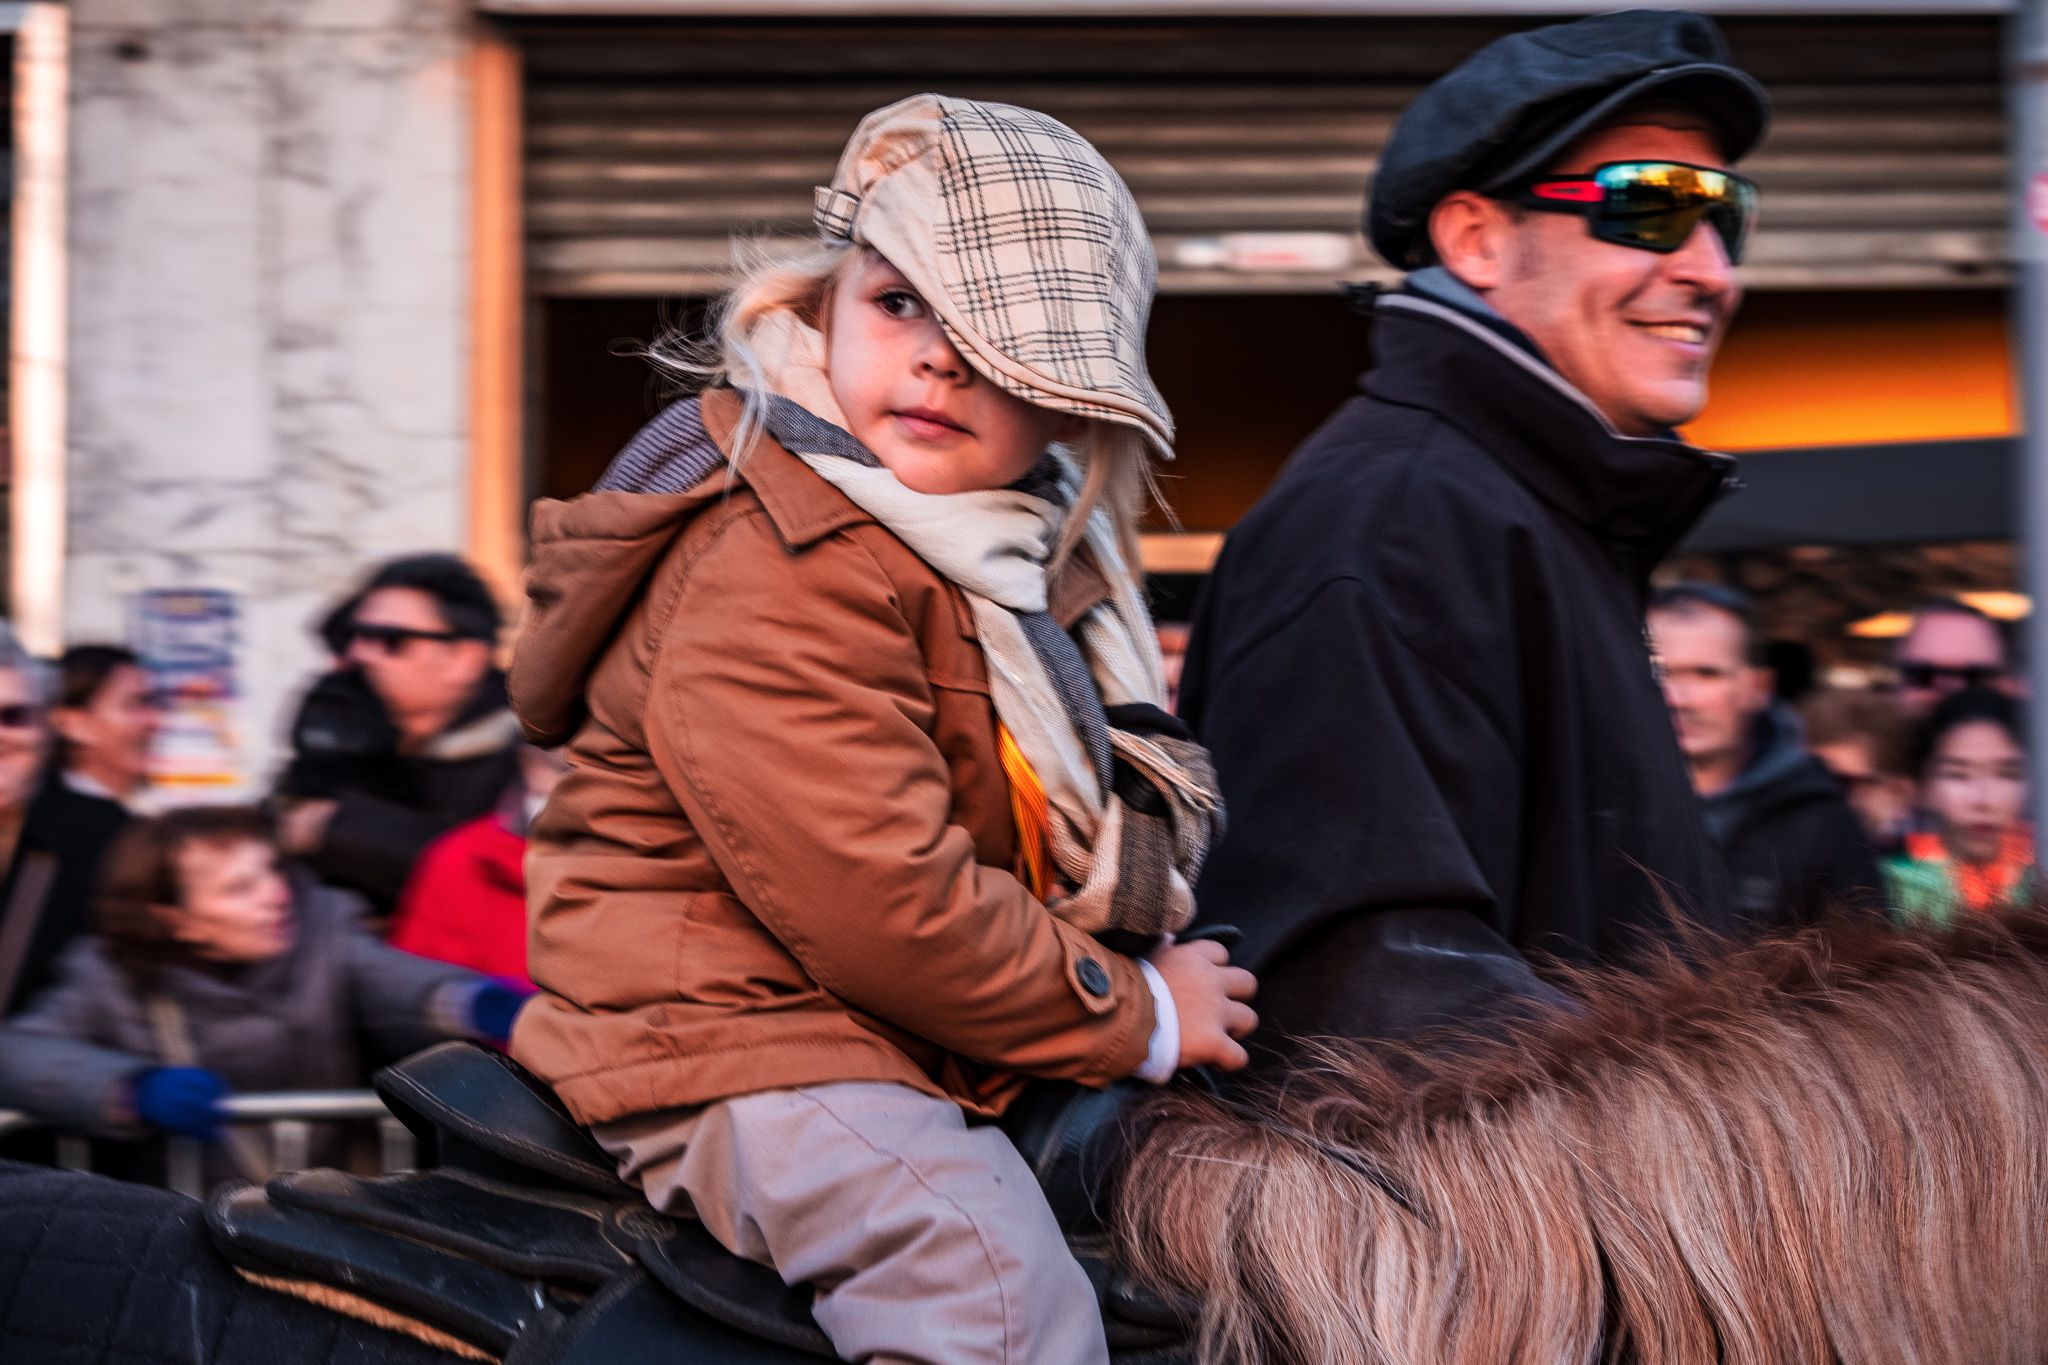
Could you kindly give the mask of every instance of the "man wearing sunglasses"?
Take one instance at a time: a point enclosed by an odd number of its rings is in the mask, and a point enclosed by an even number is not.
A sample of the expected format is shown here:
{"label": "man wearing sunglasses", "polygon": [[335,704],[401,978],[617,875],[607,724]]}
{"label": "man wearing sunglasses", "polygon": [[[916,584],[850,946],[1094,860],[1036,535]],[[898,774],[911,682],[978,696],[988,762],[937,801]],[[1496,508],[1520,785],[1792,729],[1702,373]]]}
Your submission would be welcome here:
{"label": "man wearing sunglasses", "polygon": [[2004,631],[1994,619],[1959,599],[1945,598],[1926,603],[1916,611],[1909,629],[1897,641],[1894,657],[1898,678],[1897,698],[1902,713],[1913,723],[1924,719],[1948,694],[1968,688],[2010,689],[2010,670]]}
{"label": "man wearing sunglasses", "polygon": [[488,588],[469,566],[453,555],[429,554],[398,559],[381,566],[321,632],[341,653],[341,667],[320,679],[308,693],[293,731],[295,758],[279,784],[280,829],[287,850],[304,858],[323,878],[365,892],[379,909],[388,913],[426,845],[442,834],[491,810],[518,772],[518,734],[494,656],[501,615]]}
{"label": "man wearing sunglasses", "polygon": [[1230,536],[1199,611],[1183,685],[1184,711],[1214,753],[1232,820],[1197,893],[1205,918],[1239,924],[1271,1033],[1398,1037],[1441,1022],[1478,1023],[1553,990],[1530,960],[1616,961],[1670,927],[1670,910],[1725,925],[1725,877],[1703,826],[1643,636],[1648,573],[1730,482],[1733,461],[1689,446],[1674,430],[1702,409],[1708,365],[1741,296],[1734,274],[1758,207],[1754,187],[1729,169],[1761,139],[1769,114],[1762,87],[1731,64],[1717,28],[1698,14],[1633,11],[1549,26],[1492,42],[1418,96],[1399,121],[1370,188],[1368,238],[1408,278],[1373,307],[1373,369]]}

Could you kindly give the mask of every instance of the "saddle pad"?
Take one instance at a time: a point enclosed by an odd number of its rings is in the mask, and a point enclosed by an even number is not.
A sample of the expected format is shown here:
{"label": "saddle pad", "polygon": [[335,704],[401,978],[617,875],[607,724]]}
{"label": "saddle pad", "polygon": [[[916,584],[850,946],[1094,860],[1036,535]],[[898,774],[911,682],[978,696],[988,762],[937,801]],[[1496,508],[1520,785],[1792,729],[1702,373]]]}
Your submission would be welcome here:
{"label": "saddle pad", "polygon": [[614,1202],[534,1188],[512,1188],[470,1173],[446,1169],[367,1179],[328,1168],[283,1175],[265,1187],[272,1203],[391,1232],[510,1274],[593,1290],[628,1266],[627,1237],[613,1233]]}
{"label": "saddle pad", "polygon": [[450,1335],[495,1357],[502,1356],[519,1336],[551,1304],[540,1280],[505,1273],[395,1234],[274,1204],[265,1191],[252,1186],[229,1186],[209,1200],[206,1217],[218,1251],[235,1267],[274,1279],[303,1280],[330,1286]]}

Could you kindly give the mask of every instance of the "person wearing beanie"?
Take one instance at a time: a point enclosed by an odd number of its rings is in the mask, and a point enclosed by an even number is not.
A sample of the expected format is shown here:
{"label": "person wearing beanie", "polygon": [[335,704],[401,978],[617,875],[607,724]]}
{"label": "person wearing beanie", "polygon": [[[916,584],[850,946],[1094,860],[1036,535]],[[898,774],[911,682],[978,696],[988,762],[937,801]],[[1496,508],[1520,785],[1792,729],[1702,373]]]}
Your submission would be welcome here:
{"label": "person wearing beanie", "polygon": [[693,1213],[725,1247],[815,1291],[814,1318],[845,1360],[1077,1363],[1108,1359],[1096,1297],[1024,1160],[993,1124],[1032,1076],[1099,1086],[1200,1064],[1242,1066],[1253,982],[1214,942],[1175,942],[1193,915],[1191,888],[1222,816],[1207,758],[1166,710],[1163,668],[1142,593],[1134,534],[1151,456],[1170,456],[1173,424],[1147,373],[1143,344],[1155,273],[1151,245],[1127,188],[1092,146],[1060,123],[1026,109],[923,94],[870,114],[814,202],[819,241],[746,279],[724,303],[715,353],[679,351],[672,364],[701,391],[667,408],[621,452],[592,494],[535,509],[529,616],[511,671],[511,697],[534,744],[562,744],[570,769],[529,829],[529,970],[542,991],[514,1031],[512,1055],[549,1083],[657,1209]]}
{"label": "person wearing beanie", "polygon": [[452,554],[424,554],[388,561],[321,623],[320,632],[339,664],[314,682],[303,699],[292,730],[293,756],[275,791],[283,846],[326,880],[366,895],[380,916],[389,914],[424,851],[438,837],[489,812],[518,773],[518,734],[494,658],[502,616],[487,585],[468,564]]}
{"label": "person wearing beanie", "polygon": [[1182,683],[1182,712],[1213,753],[1232,821],[1198,888],[1203,917],[1240,925],[1272,1037],[1404,1038],[1438,1023],[1483,1026],[1523,999],[1555,996],[1537,962],[1618,962],[1683,920],[1723,926],[1724,889],[1643,636],[1649,573],[1731,482],[1733,460],[1686,444],[1676,429],[1702,410],[1710,362],[1741,297],[1736,274],[1756,212],[1755,188],[1731,169],[1764,135],[1769,105],[1757,82],[1732,64],[1716,25],[1695,13],[1636,10],[1551,25],[1492,41],[1422,92],[1400,117],[1371,184],[1366,235],[1407,280],[1371,307],[1373,368],[1229,537],[1200,606]]}

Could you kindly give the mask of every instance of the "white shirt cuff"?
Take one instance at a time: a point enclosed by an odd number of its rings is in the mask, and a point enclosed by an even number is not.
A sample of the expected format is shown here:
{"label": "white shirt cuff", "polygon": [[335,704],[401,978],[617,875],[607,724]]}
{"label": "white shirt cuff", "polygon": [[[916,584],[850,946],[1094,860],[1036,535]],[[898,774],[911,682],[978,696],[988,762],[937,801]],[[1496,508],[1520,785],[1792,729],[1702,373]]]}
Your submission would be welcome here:
{"label": "white shirt cuff", "polygon": [[1155,1025],[1150,1038],[1145,1060],[1134,1074],[1139,1079],[1156,1084],[1164,1084],[1176,1074],[1180,1050],[1180,1031],[1177,1008],[1162,976],[1150,962],[1139,958],[1138,965],[1150,990],[1155,1008]]}

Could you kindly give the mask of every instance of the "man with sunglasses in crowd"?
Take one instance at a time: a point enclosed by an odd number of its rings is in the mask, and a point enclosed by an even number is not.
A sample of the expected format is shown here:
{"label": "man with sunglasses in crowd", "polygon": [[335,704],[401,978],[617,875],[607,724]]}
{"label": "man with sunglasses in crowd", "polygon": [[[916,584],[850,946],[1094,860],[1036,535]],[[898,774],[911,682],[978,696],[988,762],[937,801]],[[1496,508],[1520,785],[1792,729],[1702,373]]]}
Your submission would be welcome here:
{"label": "man with sunglasses in crowd", "polygon": [[1689,446],[1674,431],[1703,408],[1708,366],[1741,297],[1735,274],[1756,205],[1754,188],[1727,169],[1761,140],[1769,108],[1759,83],[1731,65],[1716,26],[1695,14],[1636,10],[1513,34],[1481,49],[1417,97],[1398,122],[1372,185],[1366,228],[1375,250],[1409,276],[1373,308],[1373,366],[1355,395],[1309,440],[1227,542],[1200,608],[1183,683],[1183,710],[1215,756],[1231,821],[1197,891],[1204,918],[1241,926],[1245,964],[1260,972],[1267,1034],[1402,1037],[1439,1022],[1484,1023],[1525,998],[1555,995],[1531,960],[1618,961],[1681,914],[1724,925],[1725,891],[1645,645],[1643,615],[1650,571],[1731,481],[1733,461]]}
{"label": "man with sunglasses in crowd", "polygon": [[1906,718],[1917,725],[1948,694],[1968,688],[2010,689],[2011,676],[2004,629],[1989,616],[1960,599],[1940,598],[1922,605],[1895,647],[1894,662],[1898,677],[1897,702]]}
{"label": "man with sunglasses in crowd", "polygon": [[450,554],[426,554],[386,562],[321,629],[340,664],[310,689],[293,729],[294,758],[280,782],[277,797],[283,843],[325,879],[364,892],[381,912],[388,913],[422,852],[436,837],[491,810],[518,774],[518,732],[494,658],[501,614],[487,586],[467,564]]}

